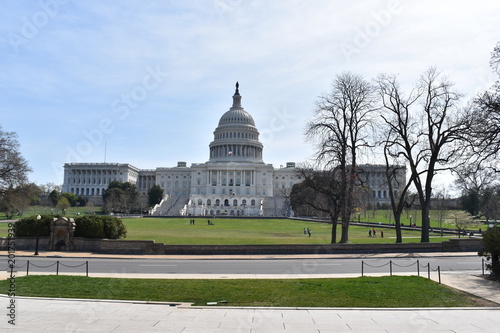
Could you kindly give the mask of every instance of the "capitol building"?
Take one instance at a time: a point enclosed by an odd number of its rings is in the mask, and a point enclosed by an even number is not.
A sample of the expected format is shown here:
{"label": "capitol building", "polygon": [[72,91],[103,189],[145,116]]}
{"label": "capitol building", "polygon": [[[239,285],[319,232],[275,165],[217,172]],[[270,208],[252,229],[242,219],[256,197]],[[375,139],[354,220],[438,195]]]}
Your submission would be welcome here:
{"label": "capitol building", "polygon": [[[64,168],[64,181],[62,191],[85,197],[97,204],[102,203],[102,195],[111,181],[128,182],[135,184],[143,199],[147,197],[147,192],[155,185],[159,185],[164,191],[165,196],[161,203],[149,212],[154,215],[167,216],[185,215],[202,216],[227,215],[234,216],[290,216],[292,212],[287,197],[295,183],[300,181],[295,173],[295,162],[287,162],[284,167],[274,168],[272,164],[266,164],[263,160],[263,145],[259,140],[259,133],[253,118],[242,106],[238,82],[230,109],[222,115],[214,132],[213,140],[209,145],[209,160],[204,163],[194,163],[188,166],[186,162],[178,162],[176,167],[161,167],[147,170],[138,168],[129,164],[107,163],[65,163]],[[365,166],[374,198],[378,202],[389,203],[387,188],[384,183],[385,166]],[[405,177],[404,171],[400,177]]]}

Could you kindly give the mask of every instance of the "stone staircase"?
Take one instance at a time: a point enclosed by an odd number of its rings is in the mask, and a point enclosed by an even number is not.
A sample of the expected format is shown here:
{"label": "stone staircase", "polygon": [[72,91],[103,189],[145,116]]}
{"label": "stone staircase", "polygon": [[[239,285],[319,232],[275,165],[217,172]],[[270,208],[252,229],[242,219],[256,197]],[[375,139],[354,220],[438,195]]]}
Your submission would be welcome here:
{"label": "stone staircase", "polygon": [[274,216],[281,217],[286,216],[290,214],[291,208],[288,203],[288,200],[283,196],[275,196],[271,197],[265,197],[263,204],[263,216]]}
{"label": "stone staircase", "polygon": [[181,215],[180,212],[182,210],[189,200],[189,196],[171,196],[160,205],[160,206],[156,208],[155,213],[154,211],[153,216],[177,216]]}

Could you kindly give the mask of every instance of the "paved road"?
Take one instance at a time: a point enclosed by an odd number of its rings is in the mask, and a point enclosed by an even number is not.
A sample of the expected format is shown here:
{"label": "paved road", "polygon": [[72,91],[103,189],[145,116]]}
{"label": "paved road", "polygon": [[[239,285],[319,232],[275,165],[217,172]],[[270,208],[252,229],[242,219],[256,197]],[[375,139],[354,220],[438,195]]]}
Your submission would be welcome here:
{"label": "paved road", "polygon": [[[463,256],[416,258],[388,257],[379,258],[347,258],[269,259],[227,259],[223,260],[211,259],[153,259],[149,258],[137,259],[86,258],[28,257],[16,258],[17,269],[22,272],[27,270],[26,263],[29,259],[29,272],[54,272],[58,269],[56,262],[59,261],[59,272],[63,273],[80,272],[85,272],[85,261],[89,262],[89,273],[153,274],[251,274],[290,275],[361,274],[362,261],[364,274],[381,273],[389,273],[392,265],[392,272],[397,273],[417,273],[417,258],[419,262],[421,274],[426,274],[428,270],[426,266],[430,264],[432,272],[440,267],[441,272],[465,271],[474,272],[481,272],[481,258],[477,256]],[[0,270],[7,270],[7,259],[0,261]]]}

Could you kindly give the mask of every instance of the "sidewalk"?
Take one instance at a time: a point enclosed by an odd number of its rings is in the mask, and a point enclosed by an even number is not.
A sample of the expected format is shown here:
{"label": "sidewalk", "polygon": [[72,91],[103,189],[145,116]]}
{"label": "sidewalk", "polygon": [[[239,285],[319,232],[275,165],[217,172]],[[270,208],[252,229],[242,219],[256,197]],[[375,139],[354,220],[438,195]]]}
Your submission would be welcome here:
{"label": "sidewalk", "polygon": [[[500,325],[500,308],[373,309],[317,308],[266,308],[186,307],[182,305],[135,302],[99,301],[26,298],[16,298],[15,327],[9,324],[6,315],[0,322],[0,331],[5,332],[49,332],[53,333],[84,332],[126,332],[227,333],[311,333],[366,332],[455,332],[497,332]],[[9,300],[5,298],[0,298],[0,306],[5,309]]]}
{"label": "sidewalk", "polygon": [[[120,254],[105,254],[89,252],[49,251],[39,251],[39,256],[34,256],[33,251],[23,251],[15,251],[16,257],[51,257],[80,258],[84,257],[107,258],[139,259],[143,258],[152,259],[274,259],[285,259],[300,258],[304,259],[311,258],[311,259],[318,258],[326,259],[331,258],[373,258],[394,257],[409,258],[442,257],[465,256],[473,256],[477,257],[477,252],[439,252],[417,253],[384,253],[362,254],[297,254],[285,255],[281,254],[275,255],[271,254],[257,255],[148,255]],[[0,255],[4,254],[0,251]]]}

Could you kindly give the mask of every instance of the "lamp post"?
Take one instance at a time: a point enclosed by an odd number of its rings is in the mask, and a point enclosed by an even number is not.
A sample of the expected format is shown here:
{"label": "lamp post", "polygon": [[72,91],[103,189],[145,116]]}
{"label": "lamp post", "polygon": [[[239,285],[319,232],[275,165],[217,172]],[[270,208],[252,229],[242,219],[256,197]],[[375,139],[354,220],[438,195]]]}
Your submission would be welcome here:
{"label": "lamp post", "polygon": [[38,214],[36,218],[37,220],[37,228],[36,240],[35,251],[34,255],[39,255],[38,251],[39,239],[39,229],[40,229],[39,225],[41,218],[42,217]]}

